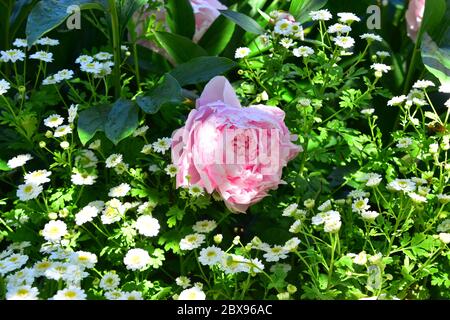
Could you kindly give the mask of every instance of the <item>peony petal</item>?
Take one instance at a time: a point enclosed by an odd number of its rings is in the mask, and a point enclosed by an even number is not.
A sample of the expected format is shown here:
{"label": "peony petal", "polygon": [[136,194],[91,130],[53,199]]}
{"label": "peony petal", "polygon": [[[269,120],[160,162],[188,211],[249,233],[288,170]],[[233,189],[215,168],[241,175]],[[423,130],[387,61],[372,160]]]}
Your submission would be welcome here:
{"label": "peony petal", "polygon": [[241,107],[240,103],[237,97],[233,88],[229,82],[225,77],[221,76],[217,76],[210,80],[207,84],[201,96],[197,101],[197,107],[203,106],[216,103],[219,101],[221,101],[227,105],[233,107]]}

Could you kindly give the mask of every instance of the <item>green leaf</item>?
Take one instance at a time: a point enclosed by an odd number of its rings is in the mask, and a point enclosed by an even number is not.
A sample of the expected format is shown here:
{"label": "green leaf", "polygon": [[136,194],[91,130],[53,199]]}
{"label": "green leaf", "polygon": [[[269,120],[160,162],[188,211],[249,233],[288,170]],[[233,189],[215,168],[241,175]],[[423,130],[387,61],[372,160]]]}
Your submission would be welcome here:
{"label": "green leaf", "polygon": [[190,39],[194,36],[195,30],[195,18],[193,10],[189,0],[168,0],[167,6],[167,22],[172,32],[179,35],[184,36]]}
{"label": "green leaf", "polygon": [[111,110],[111,106],[107,105],[102,106],[90,108],[79,113],[78,126],[78,135],[82,144],[85,145],[89,140],[93,138],[97,131],[104,131],[104,125],[106,118],[107,120],[108,115]]}
{"label": "green leaf", "polygon": [[441,21],[445,15],[446,9],[446,5],[445,0],[435,0],[431,1],[425,1],[425,8],[422,21],[418,35],[418,39],[422,39],[422,37],[425,33],[432,34],[438,28],[442,28]]}
{"label": "green leaf", "polygon": [[7,164],[7,162],[1,159],[0,160],[0,171],[8,171],[12,170]]}
{"label": "green leaf", "polygon": [[181,221],[182,220],[185,213],[185,212],[176,205],[174,206],[172,206],[166,214],[166,215],[168,218],[167,223],[169,228],[170,228],[174,227],[177,223],[177,221]]}
{"label": "green leaf", "polygon": [[194,58],[208,55],[204,49],[187,38],[182,36],[166,32],[156,32],[155,34],[157,39],[160,44],[168,53],[172,57],[176,63],[181,63],[186,62]]}
{"label": "green leaf", "polygon": [[232,37],[235,29],[235,24],[231,21],[223,16],[219,16],[209,28],[199,42],[199,46],[200,45],[211,55],[218,55],[226,48]]}
{"label": "green leaf", "polygon": [[129,136],[137,129],[138,125],[138,109],[136,105],[132,102],[128,100],[120,99],[114,103],[106,121],[105,126],[105,133],[108,138],[116,145],[122,140]]}
{"label": "green leaf", "polygon": [[192,60],[186,63],[178,65],[175,69],[170,72],[173,77],[178,80],[178,83],[182,86],[204,82],[208,81],[214,77],[222,74],[228,71],[236,66],[236,63],[231,60],[227,58],[221,57],[200,57]]}
{"label": "green leaf", "polygon": [[450,48],[439,48],[435,42],[431,38],[427,33],[425,33],[423,39],[421,47],[421,53],[423,62],[428,71],[434,75],[443,84],[450,84]]}
{"label": "green leaf", "polygon": [[238,25],[243,29],[248,32],[256,34],[264,34],[265,32],[264,28],[261,27],[255,20],[248,16],[244,14],[235,11],[229,10],[219,10],[221,14]]}
{"label": "green leaf", "polygon": [[289,11],[295,18],[297,22],[303,23],[309,20],[310,20],[309,12],[314,11],[321,9],[327,2],[327,0],[292,0],[290,6]]}
{"label": "green leaf", "polygon": [[42,0],[38,2],[30,13],[27,20],[26,31],[27,40],[30,47],[37,40],[46,33],[52,30],[61,24],[71,15],[67,13],[67,8],[72,5],[78,5],[82,9],[98,9],[103,10],[105,0]]}
{"label": "green leaf", "polygon": [[152,89],[149,93],[144,96],[139,96],[136,100],[139,107],[145,112],[149,114],[154,114],[158,112],[163,105],[168,104],[178,104],[182,102],[182,89],[176,79],[170,74],[166,74],[162,82]]}

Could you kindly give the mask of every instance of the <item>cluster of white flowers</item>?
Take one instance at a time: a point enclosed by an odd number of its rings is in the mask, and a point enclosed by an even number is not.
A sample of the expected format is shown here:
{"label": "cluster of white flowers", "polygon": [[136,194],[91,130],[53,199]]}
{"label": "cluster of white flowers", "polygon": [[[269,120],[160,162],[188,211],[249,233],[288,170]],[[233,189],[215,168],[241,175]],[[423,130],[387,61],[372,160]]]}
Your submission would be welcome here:
{"label": "cluster of white flowers", "polygon": [[[11,300],[40,300],[38,288],[34,286],[36,282],[41,282],[40,278],[59,281],[64,287],[58,290],[50,300],[81,300],[86,299],[86,294],[81,287],[81,281],[86,278],[89,274],[86,270],[93,269],[98,260],[96,255],[90,252],[82,251],[71,251],[53,242],[49,243],[44,243],[40,251],[49,256],[37,262],[31,267],[24,267],[29,260],[28,256],[23,254],[23,250],[31,245],[29,242],[22,242],[9,247],[4,251],[0,253],[0,275],[6,276],[6,299]],[[56,236],[56,233],[61,233],[62,228],[56,227],[56,230],[51,230],[54,226],[48,225],[46,232],[47,235]]]}
{"label": "cluster of white flowers", "polygon": [[312,217],[312,225],[324,225],[324,231],[328,233],[335,233],[339,231],[342,223],[340,213],[334,210],[329,210],[325,211],[325,210]]}
{"label": "cluster of white flowers", "polygon": [[102,78],[112,73],[112,67],[114,66],[114,62],[110,61],[112,54],[105,52],[100,52],[93,56],[85,55],[79,56],[74,62],[80,65],[80,70],[90,74],[93,74],[95,78]]}

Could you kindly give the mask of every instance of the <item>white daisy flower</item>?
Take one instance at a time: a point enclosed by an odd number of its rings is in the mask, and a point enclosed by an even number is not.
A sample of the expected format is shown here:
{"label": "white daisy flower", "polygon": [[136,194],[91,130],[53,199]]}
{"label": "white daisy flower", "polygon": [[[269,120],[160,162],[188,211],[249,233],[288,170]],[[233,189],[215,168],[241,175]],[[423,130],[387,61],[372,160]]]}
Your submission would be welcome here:
{"label": "white daisy flower", "polygon": [[334,38],[333,37],[333,42],[338,46],[344,48],[350,48],[354,46],[355,41],[352,37],[346,36],[338,36]]}
{"label": "white daisy flower", "polygon": [[4,95],[10,88],[10,83],[3,79],[1,79],[0,82],[0,95]]}
{"label": "white daisy flower", "polygon": [[286,259],[289,251],[284,248],[283,246],[276,245],[274,246],[269,248],[263,256],[266,260],[268,262],[277,262],[282,259]]}
{"label": "white daisy flower", "polygon": [[123,260],[123,261],[125,265],[128,270],[137,271],[141,271],[145,269],[149,264],[151,260],[150,256],[147,251],[144,250],[139,248],[135,248],[137,249],[130,249],[127,253]]}
{"label": "white daisy flower", "polygon": [[25,39],[21,39],[17,38],[13,43],[13,46],[18,47],[27,47],[28,45],[27,40]]}
{"label": "white daisy flower", "polygon": [[383,41],[382,37],[381,37],[378,35],[370,33],[366,33],[360,36],[361,39],[365,39],[370,42],[372,41],[376,41],[381,42]]}
{"label": "white daisy flower", "polygon": [[182,239],[181,240],[179,245],[181,250],[192,250],[199,247],[204,241],[205,239],[205,235],[197,233],[193,233],[195,234],[190,234],[186,236]]}
{"label": "white daisy flower", "polygon": [[[438,91],[442,93],[450,93],[450,81],[448,82],[447,82],[443,84],[442,83],[440,87],[439,87]],[[448,101],[447,102],[448,105],[450,100]]]}
{"label": "white daisy flower", "polygon": [[148,155],[151,154],[152,150],[153,150],[152,145],[153,144],[148,144],[144,145],[141,151],[141,153]]}
{"label": "white daisy flower", "polygon": [[109,201],[106,204],[102,212],[101,220],[103,224],[111,224],[120,221],[122,217],[126,210],[126,208],[122,202],[119,200],[114,198]]}
{"label": "white daisy flower", "polygon": [[293,46],[294,46],[294,41],[292,39],[288,38],[284,38],[280,40],[280,45],[287,49],[288,49]]}
{"label": "white daisy flower", "polygon": [[408,195],[414,203],[418,203],[418,204],[422,203],[426,203],[427,202],[427,198],[414,192],[409,192]]}
{"label": "white daisy flower", "polygon": [[407,137],[404,137],[399,139],[396,145],[397,148],[401,149],[405,149],[412,145],[413,141],[411,138]]}
{"label": "white daisy flower", "polygon": [[15,287],[8,289],[8,290],[6,294],[6,300],[38,300],[39,298],[38,299],[39,292],[37,288],[29,285],[23,285]]}
{"label": "white daisy flower", "polygon": [[295,251],[298,247],[298,246],[301,242],[301,240],[296,237],[294,237],[286,241],[283,247],[285,250],[290,251],[288,252]]}
{"label": "white daisy flower", "polygon": [[54,137],[59,138],[57,137],[62,137],[70,133],[72,133],[72,130],[70,126],[68,125],[62,125],[56,128],[54,133]]}
{"label": "white daisy flower", "polygon": [[301,227],[302,223],[301,220],[296,220],[290,227],[288,231],[291,233],[298,233],[301,231]]}
{"label": "white daisy flower", "polygon": [[75,63],[82,65],[83,64],[89,63],[94,61],[94,58],[88,55],[82,55],[78,57],[75,61]]}
{"label": "white daisy flower", "polygon": [[44,45],[53,46],[59,45],[59,40],[48,38],[50,37],[43,37],[45,38],[41,38],[36,41],[36,44]]}
{"label": "white daisy flower", "polygon": [[348,33],[352,30],[350,26],[338,23],[337,23],[330,26],[329,27],[327,31],[329,34],[338,33],[342,34],[343,33]]}
{"label": "white daisy flower", "polygon": [[326,201],[319,206],[318,209],[320,211],[327,211],[331,209],[332,207],[331,202],[332,201],[328,200]]}
{"label": "white daisy flower", "polygon": [[371,65],[370,68],[375,70],[375,74],[377,77],[381,77],[382,75],[382,73],[388,73],[391,69],[391,67],[387,65],[380,63],[375,63]]}
{"label": "white daisy flower", "polygon": [[189,186],[189,194],[194,197],[198,197],[203,195],[204,193],[204,192],[203,188],[198,185],[194,184],[194,185]]}
{"label": "white daisy flower", "polygon": [[215,246],[209,246],[211,247],[203,248],[200,252],[200,254],[198,259],[201,264],[204,265],[212,266],[221,262],[222,257],[224,253],[221,249]]}
{"label": "white daisy flower", "polygon": [[400,105],[404,102],[406,101],[407,97],[404,95],[400,95],[402,96],[396,96],[389,100],[387,104],[389,106],[396,106]]}
{"label": "white daisy flower", "polygon": [[53,295],[52,301],[53,300],[86,300],[86,294],[83,289],[73,286],[71,286],[65,289],[59,290],[58,290],[54,297]]}
{"label": "white daisy flower", "polygon": [[64,118],[57,114],[53,114],[51,115],[45,119],[44,120],[44,125],[51,128],[55,128],[63,124]]}
{"label": "white daisy flower", "polygon": [[103,66],[103,64],[96,61],[91,61],[93,62],[81,63],[80,69],[85,72],[95,74],[100,74],[102,70]]}
{"label": "white daisy flower", "polygon": [[10,62],[14,63],[18,61],[24,61],[25,57],[25,53],[21,50],[17,49],[13,49],[5,51],[0,51],[0,56],[1,54],[0,61],[6,62]]}
{"label": "white daisy flower", "polygon": [[183,290],[178,297],[178,300],[204,300],[206,299],[206,295],[205,294],[202,290],[195,286],[191,288]]}
{"label": "white daisy flower", "polygon": [[177,175],[178,171],[177,167],[175,167],[175,166],[171,164],[169,165],[165,168],[165,172],[171,177],[175,177]]}
{"label": "white daisy flower", "polygon": [[354,22],[359,22],[360,20],[360,18],[354,14],[353,13],[343,12],[342,12],[337,14],[339,17],[339,21],[343,23],[350,23],[356,21]]}
{"label": "white daisy flower", "polygon": [[100,210],[96,207],[94,206],[88,205],[84,207],[75,215],[75,223],[78,225],[82,225],[87,222],[89,222],[93,220],[93,218],[97,216]]}
{"label": "white daisy flower", "polygon": [[448,244],[450,243],[450,233],[441,233],[437,236],[439,236],[439,238],[443,243]]}
{"label": "white daisy flower", "polygon": [[434,87],[435,85],[432,81],[426,80],[419,80],[414,83],[413,88],[418,89],[425,89],[429,87]]}
{"label": "white daisy flower", "polygon": [[241,48],[237,48],[234,55],[236,59],[239,59],[247,57],[251,52],[251,50],[249,48],[245,47],[239,47]]}
{"label": "white daisy flower", "polygon": [[28,58],[33,59],[39,60],[45,62],[47,62],[48,63],[53,61],[53,53],[49,52],[41,51],[37,51],[37,52],[29,56],[31,57]]}
{"label": "white daisy flower", "polygon": [[175,279],[177,285],[185,289],[191,285],[191,282],[189,278],[185,276],[180,276]]}
{"label": "white daisy flower", "polygon": [[73,123],[77,115],[78,109],[78,105],[71,104],[71,105],[68,110],[68,121],[69,123]]}
{"label": "white daisy flower", "polygon": [[314,50],[311,48],[307,46],[300,46],[300,47],[293,49],[293,55],[297,57],[307,57],[313,54],[314,54]]}
{"label": "white daisy flower", "polygon": [[379,213],[375,211],[362,211],[361,213],[360,211],[361,218],[364,220],[371,221],[375,220],[375,218],[379,216]]}
{"label": "white daisy flower", "polygon": [[170,149],[171,143],[171,139],[169,138],[161,138],[152,144],[154,151],[160,153],[165,154],[166,151]]}
{"label": "white daisy flower", "polygon": [[47,178],[51,175],[51,172],[46,170],[35,170],[37,171],[30,172],[26,174],[25,173],[24,179],[26,184],[33,184],[31,183],[38,184],[43,184],[51,181]]}
{"label": "white daisy flower", "polygon": [[[450,203],[450,195],[440,194],[438,194],[437,197],[439,201],[441,204],[445,204]],[[450,223],[450,220],[449,221]],[[449,228],[450,230],[450,227]]]}
{"label": "white daisy flower", "polygon": [[51,75],[47,77],[42,81],[42,85],[51,85],[59,83],[61,80],[58,79],[58,80],[53,76],[55,75]]}
{"label": "white daisy flower", "polygon": [[122,154],[112,154],[107,158],[105,162],[106,162],[106,168],[111,168],[115,167],[120,163],[122,162],[123,158]]}
{"label": "white daisy flower", "polygon": [[72,264],[78,265],[84,268],[92,269],[98,261],[97,257],[94,253],[83,251],[79,251],[72,253],[72,254],[69,259]]}
{"label": "white daisy flower", "polygon": [[74,73],[72,70],[64,69],[62,70],[61,70],[54,75],[54,79],[59,82],[65,80],[69,80],[73,78],[74,74]]}
{"label": "white daisy flower", "polygon": [[23,154],[12,158],[7,162],[8,167],[12,169],[23,166],[24,165],[30,160],[34,158],[29,154]]}
{"label": "white daisy flower", "polygon": [[25,184],[19,185],[16,195],[22,201],[26,201],[37,198],[43,190],[43,188],[41,185],[33,183],[29,183]]}
{"label": "white daisy flower", "polygon": [[274,31],[276,34],[285,35],[285,36],[289,35],[293,32],[292,28],[292,24],[289,20],[285,19],[281,19],[283,20],[280,20],[275,24]]}
{"label": "white daisy flower", "polygon": [[313,21],[319,21],[317,20],[326,21],[332,19],[332,14],[326,9],[322,10],[316,11],[311,11],[309,14]]}
{"label": "white daisy flower", "polygon": [[120,277],[114,272],[108,272],[104,274],[98,286],[104,290],[109,291],[115,290],[119,285],[120,283]]}
{"label": "white daisy flower", "polygon": [[123,292],[122,297],[118,300],[143,300],[143,297],[141,292],[134,290],[135,291],[127,292]]}
{"label": "white daisy flower", "polygon": [[143,235],[149,237],[153,237],[158,235],[160,229],[160,225],[158,220],[149,215],[141,215],[136,221],[134,225],[138,232]]}
{"label": "white daisy flower", "polygon": [[95,175],[91,175],[87,173],[74,172],[76,173],[72,174],[71,179],[72,183],[76,185],[92,185],[96,182],[97,176]]}
{"label": "white daisy flower", "polygon": [[366,115],[372,115],[375,111],[375,109],[373,108],[365,108],[367,109],[362,109],[361,112],[361,114]]}
{"label": "white daisy flower", "polygon": [[115,187],[111,188],[108,194],[109,197],[117,198],[121,197],[125,197],[131,189],[130,185],[126,183],[123,183]]}
{"label": "white daisy flower", "polygon": [[396,191],[411,192],[415,190],[416,188],[416,184],[412,181],[409,179],[396,179],[394,180],[388,184],[388,187]]}
{"label": "white daisy flower", "polygon": [[212,231],[217,227],[217,223],[213,220],[203,220],[201,221],[197,221],[193,226],[192,228],[194,232],[199,233],[208,233]]}
{"label": "white daisy flower", "polygon": [[367,198],[362,198],[358,199],[355,199],[353,203],[352,204],[352,211],[356,213],[360,213],[364,211],[367,211],[370,207],[369,203],[368,205],[369,199]]}
{"label": "white daisy flower", "polygon": [[63,221],[59,220],[52,220],[47,223],[42,231],[43,236],[47,241],[54,242],[58,241],[68,233],[67,228],[67,226]]}
{"label": "white daisy flower", "polygon": [[374,173],[365,173],[363,177],[363,181],[366,181],[366,186],[369,187],[374,187],[379,185],[382,180],[382,176],[380,174]]}
{"label": "white daisy flower", "polygon": [[94,54],[94,58],[100,61],[109,60],[113,58],[113,55],[109,53],[105,52],[100,52],[95,55]]}
{"label": "white daisy flower", "polygon": [[377,51],[376,54],[378,56],[381,58],[383,58],[390,57],[390,53],[386,51]]}

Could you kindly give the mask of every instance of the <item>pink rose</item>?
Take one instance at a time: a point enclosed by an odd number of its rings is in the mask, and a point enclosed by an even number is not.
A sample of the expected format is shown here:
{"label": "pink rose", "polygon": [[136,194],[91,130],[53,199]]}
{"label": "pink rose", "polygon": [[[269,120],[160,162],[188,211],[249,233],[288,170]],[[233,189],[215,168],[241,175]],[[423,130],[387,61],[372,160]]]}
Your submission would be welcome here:
{"label": "pink rose", "polygon": [[[195,21],[196,27],[193,40],[196,44],[203,36],[220,14],[219,10],[224,10],[228,8],[222,4],[217,0],[190,0],[195,17]],[[166,10],[163,8],[159,10],[148,10],[146,5],[144,6],[142,12],[138,12],[133,16],[136,24],[136,31],[138,38],[142,36],[145,21],[154,13],[157,22],[163,25],[166,30],[169,31],[166,21]],[[174,61],[170,58],[165,50],[157,46],[153,41],[145,40],[139,40],[138,43],[143,46],[162,55],[172,63],[174,64]]]}
{"label": "pink rose", "polygon": [[176,180],[177,188],[181,186],[199,185],[209,193],[216,191],[222,198],[229,209],[235,212],[245,212],[249,206],[259,201],[267,195],[269,190],[276,189],[281,182],[282,168],[301,151],[301,147],[296,145],[290,141],[296,138],[291,135],[284,122],[285,113],[280,108],[258,105],[242,108],[238,99],[232,87],[225,77],[215,77],[206,86],[201,96],[196,103],[196,109],[191,111],[184,127],[174,131],[172,143],[172,162],[178,169]]}
{"label": "pink rose", "polygon": [[406,12],[407,32],[408,36],[415,42],[417,37],[418,32],[420,28],[424,13],[426,0],[410,0],[408,8]]}

